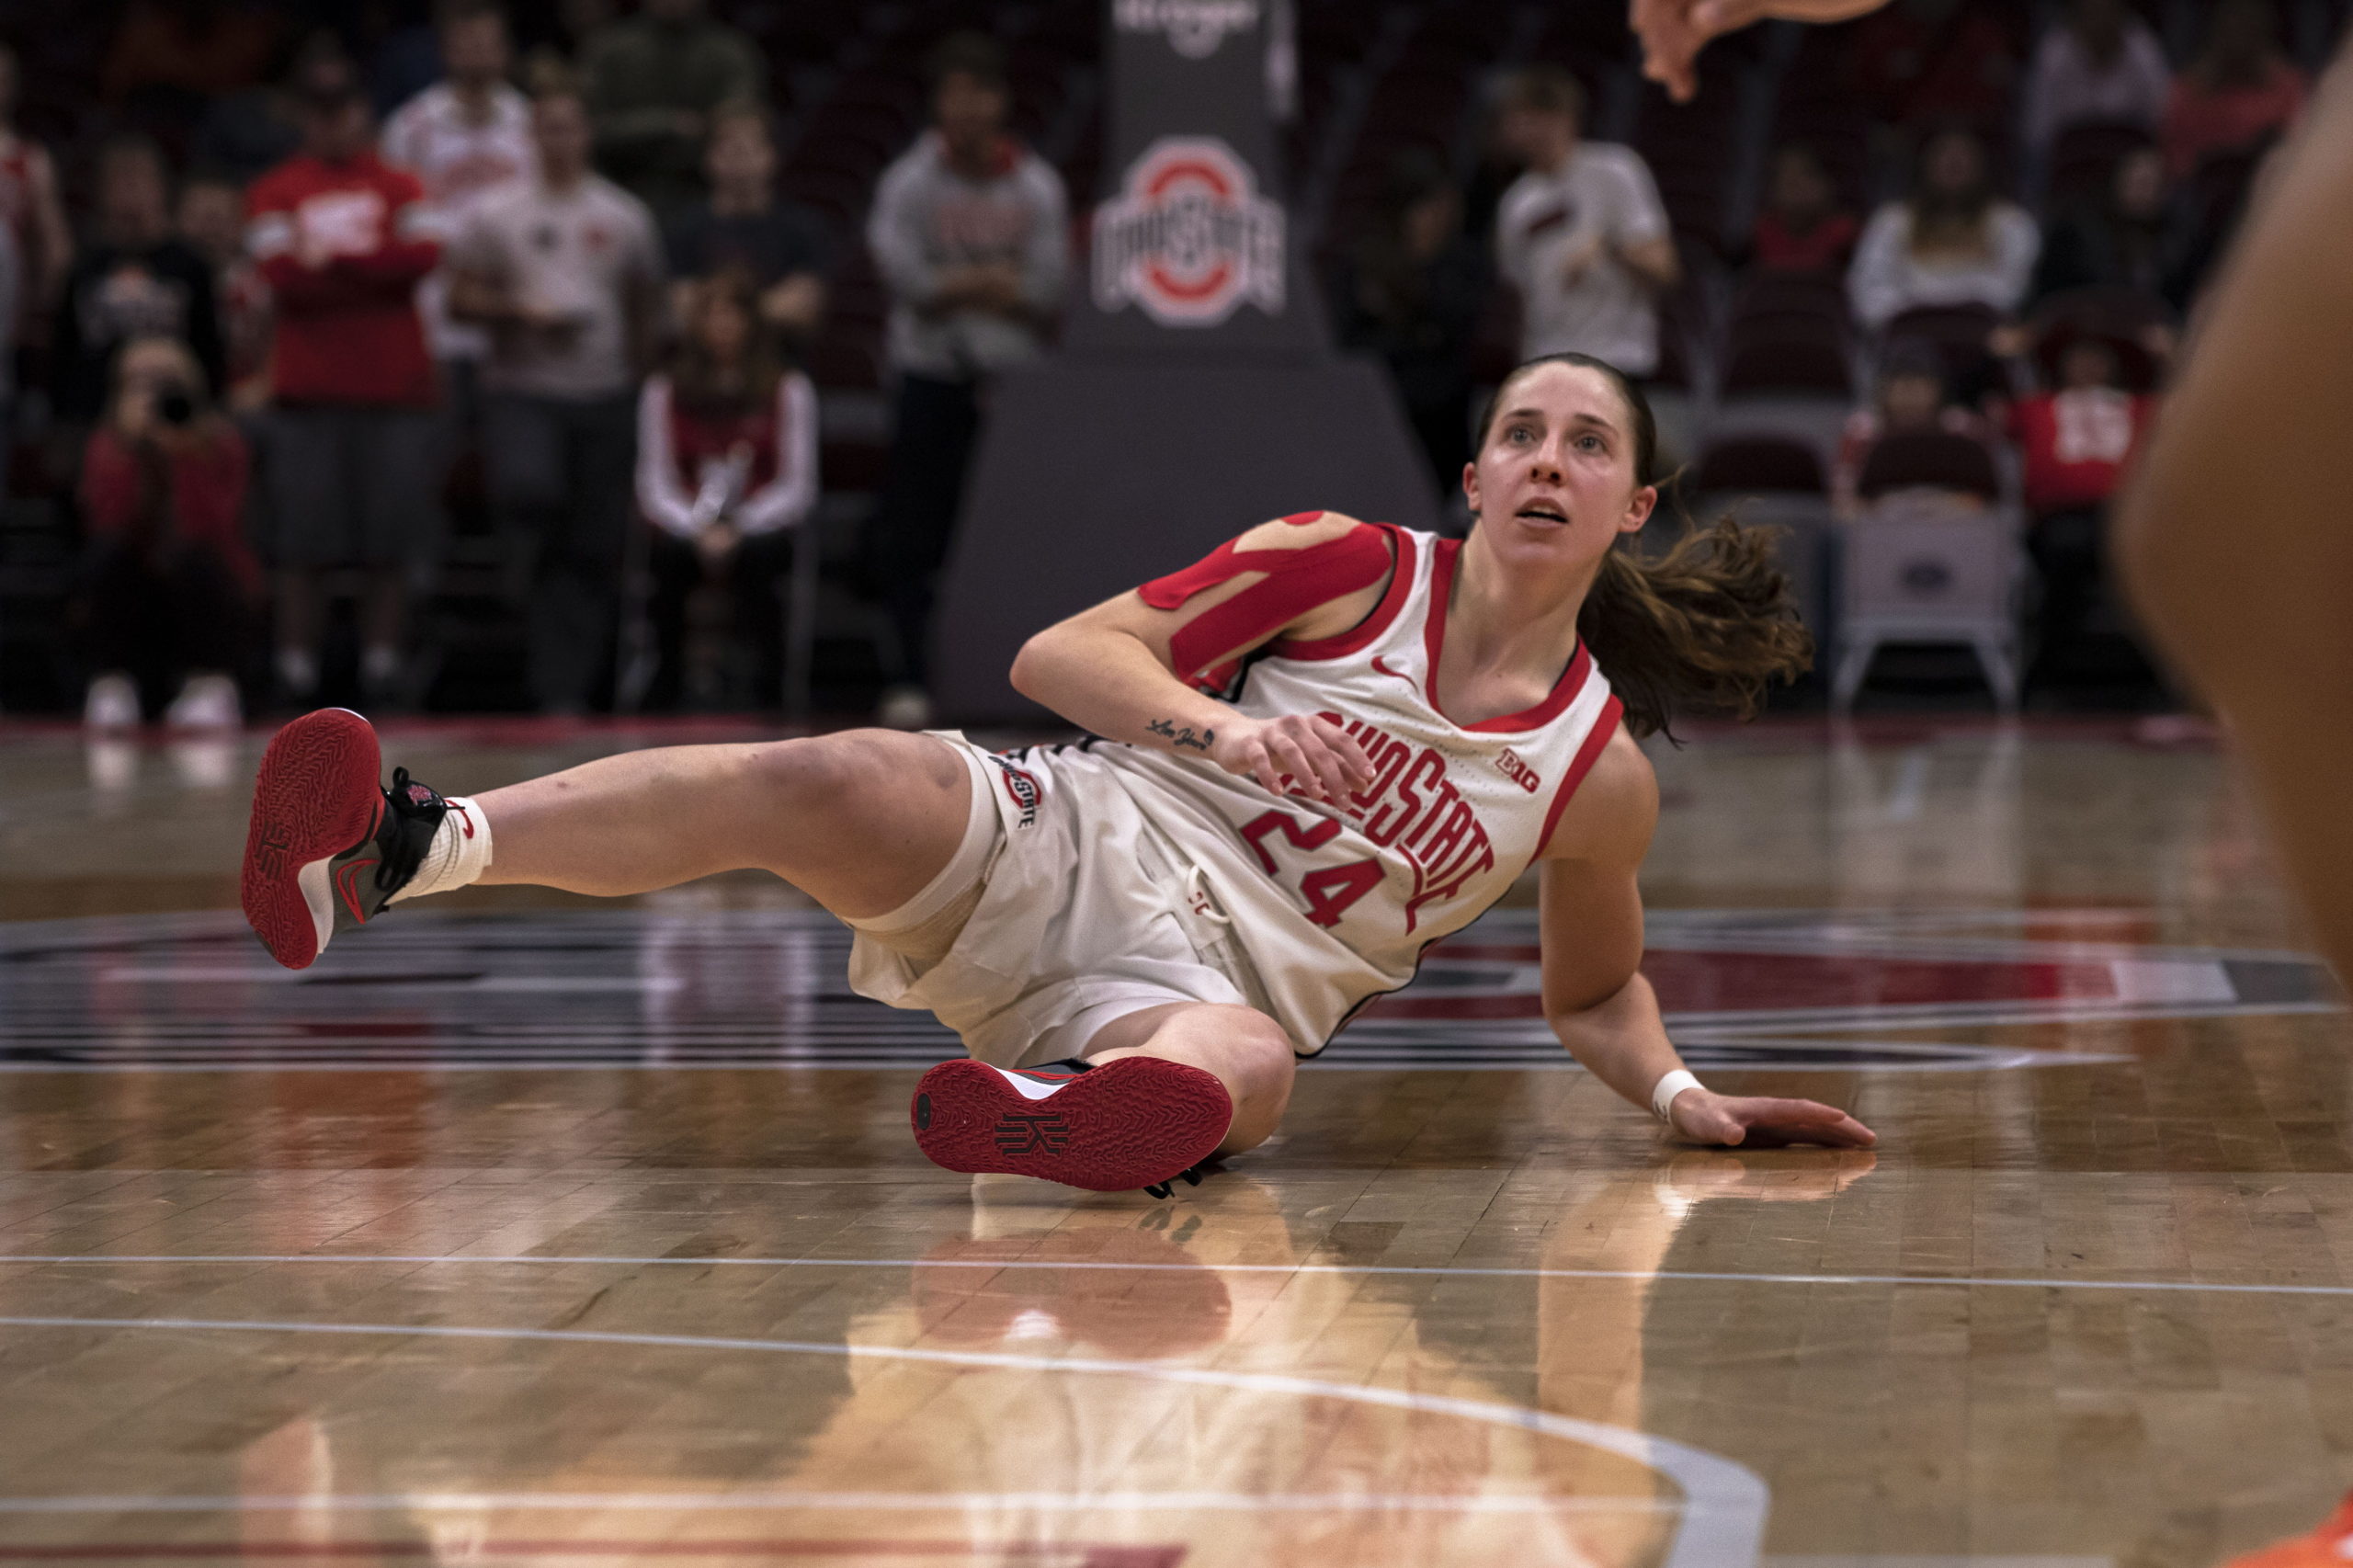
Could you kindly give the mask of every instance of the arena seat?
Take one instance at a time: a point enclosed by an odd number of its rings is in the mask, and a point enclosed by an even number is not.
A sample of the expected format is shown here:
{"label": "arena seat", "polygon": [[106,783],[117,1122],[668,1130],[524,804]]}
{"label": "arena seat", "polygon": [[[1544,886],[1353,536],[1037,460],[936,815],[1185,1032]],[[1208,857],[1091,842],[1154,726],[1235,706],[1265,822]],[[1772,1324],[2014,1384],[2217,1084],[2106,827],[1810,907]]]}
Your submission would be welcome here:
{"label": "arena seat", "polygon": [[1903,491],[1927,489],[1973,496],[1989,506],[2002,499],[2004,490],[1993,455],[1984,444],[1968,436],[1947,431],[1923,431],[1888,435],[1875,443],[1867,457],[1856,489],[1866,502]]}
{"label": "arena seat", "polygon": [[1840,714],[1851,710],[1878,650],[1888,643],[1963,644],[1972,650],[2001,712],[2017,711],[2020,685],[2018,608],[2025,570],[2017,518],[2008,509],[1984,509],[1936,492],[1912,492],[1885,498],[1840,531],[1842,549],[1832,703]]}

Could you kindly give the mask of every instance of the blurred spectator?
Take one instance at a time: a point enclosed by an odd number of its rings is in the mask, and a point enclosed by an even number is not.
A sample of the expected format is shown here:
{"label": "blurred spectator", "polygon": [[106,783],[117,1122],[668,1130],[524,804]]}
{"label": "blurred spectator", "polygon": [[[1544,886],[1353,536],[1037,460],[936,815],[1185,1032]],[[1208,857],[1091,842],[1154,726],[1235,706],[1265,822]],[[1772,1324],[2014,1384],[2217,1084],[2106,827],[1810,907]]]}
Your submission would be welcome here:
{"label": "blurred spectator", "polygon": [[1665,212],[1648,167],[1631,149],[1581,140],[1584,95],[1574,78],[1558,68],[1539,66],[1524,70],[1507,85],[1503,97],[1504,135],[1529,165],[1500,202],[1495,245],[1499,271],[1518,288],[1522,303],[1521,358],[1573,349],[1603,358],[1637,379],[1651,376],[1659,365],[1658,322],[1653,298],[1679,281],[1680,270]]}
{"label": "blurred spectator", "polygon": [[896,635],[881,717],[887,723],[915,729],[928,722],[927,656],[935,574],[946,557],[978,427],[983,386],[991,373],[1037,358],[1059,304],[1067,269],[1065,194],[1056,171],[1005,131],[1010,101],[1002,51],[986,36],[959,33],[942,41],[930,58],[935,127],[884,171],[869,220],[867,240],[893,301],[888,329],[889,358],[896,377],[895,429],[884,482],[866,538],[869,580],[879,588]]}
{"label": "blurred spectator", "polygon": [[281,41],[285,20],[276,7],[254,4],[193,4],[187,0],[131,0],[115,27],[100,76],[100,95],[112,105],[132,97],[162,96],[193,104],[249,87],[266,78]]}
{"label": "blurred spectator", "polygon": [[583,712],[609,672],[634,459],[634,391],[648,364],[661,310],[662,262],[653,219],[642,202],[590,169],[591,129],[585,104],[574,93],[549,92],[535,101],[531,118],[539,170],[471,207],[450,249],[452,315],[490,328],[492,344],[483,366],[486,477],[493,506],[524,553],[531,583],[528,680],[542,712]]}
{"label": "blurred spectator", "polygon": [[322,29],[301,40],[282,79],[268,81],[211,99],[198,127],[190,159],[197,166],[215,169],[245,183],[259,177],[301,149],[304,102],[358,85],[357,72],[337,36]]}
{"label": "blurred spectator", "polygon": [[2029,152],[2045,154],[2059,132],[2073,124],[2084,122],[2129,123],[2154,131],[2164,117],[2172,77],[2160,44],[2150,28],[2130,9],[2127,0],[2074,0],[2063,22],[2048,29],[2035,53],[2026,90],[2024,130]]}
{"label": "blurred spectator", "polygon": [[1381,356],[1393,378],[1442,499],[1457,492],[1471,451],[1471,349],[1489,286],[1483,254],[1460,232],[1461,194],[1435,156],[1411,149],[1400,154],[1389,172],[1388,189],[1374,228],[1358,244],[1342,268],[1334,293],[1342,346]]}
{"label": "blurred spectator", "polygon": [[1753,230],[1750,261],[1757,269],[1771,273],[1844,275],[1861,231],[1859,220],[1839,203],[1837,189],[1813,149],[1790,143],[1775,151],[1762,208]]}
{"label": "blurred spectator", "polygon": [[595,130],[597,164],[664,219],[703,193],[703,154],[711,115],[723,104],[757,102],[764,97],[765,65],[751,40],[734,28],[706,16],[704,0],[645,0],[640,16],[601,28],[582,45],[579,61]]}
{"label": "blurred spectator", "polygon": [[2136,149],[2119,161],[2109,188],[2097,205],[2085,204],[2061,215],[2047,227],[2034,271],[2030,298],[2036,301],[2078,289],[2129,290],[2161,300],[2170,293],[2170,218],[2164,163],[2155,148]]}
{"label": "blurred spectator", "polygon": [[2038,225],[2021,208],[1995,195],[1983,146],[1973,132],[1954,127],[1930,135],[1920,147],[1908,196],[1881,207],[1865,228],[1848,278],[1849,293],[1858,320],[1875,331],[1908,309],[1978,302],[2007,315],[2020,305],[2039,249]]}
{"label": "blurred spectator", "polygon": [[761,325],[796,353],[816,336],[825,308],[829,240],[823,222],[804,208],[778,197],[775,186],[778,161],[767,115],[755,105],[733,105],[713,113],[706,162],[711,194],[671,217],[664,237],[681,322],[687,315],[688,293],[699,283],[729,273],[753,288]]}
{"label": "blurred spectator", "polygon": [[14,123],[20,85],[18,56],[9,46],[0,42],[0,220],[10,231],[17,263],[18,286],[11,327],[45,317],[72,262],[73,242],[61,199],[54,163],[46,147],[18,131]]}
{"label": "blurred spectator", "polygon": [[17,346],[18,301],[24,287],[24,269],[13,231],[0,223],[0,501],[5,501],[7,494],[7,456],[14,444],[17,384],[16,350]]}
{"label": "blurred spectator", "polygon": [[688,608],[695,592],[708,583],[732,603],[731,655],[724,663],[743,677],[714,686],[738,685],[755,706],[776,706],[781,696],[780,580],[794,548],[790,532],[806,519],[818,494],[816,392],[805,376],[787,369],[745,279],[731,272],[687,288],[683,339],[667,372],[648,379],[638,403],[637,498],[642,513],[654,527],[650,562],[654,588],[651,614],[660,660],[647,705],[657,710],[675,708],[687,687]]}
{"label": "blurred spectator", "polygon": [[175,233],[167,174],[162,151],[144,137],[122,135],[103,147],[97,162],[97,233],[70,270],[59,306],[55,335],[55,407],[61,420],[85,428],[100,418],[109,393],[113,358],[121,345],[136,337],[160,336],[187,344],[201,369],[208,396],[215,396],[225,381],[225,361],[210,265]]}
{"label": "blurred spectator", "polygon": [[1995,433],[1982,416],[1954,403],[1943,359],[1932,346],[1915,342],[1892,347],[1881,367],[1872,407],[1857,411],[1847,422],[1832,467],[1831,483],[1834,511],[1840,517],[1852,518],[1860,512],[1859,482],[1873,448],[1886,436],[1938,432],[1964,436],[1990,446]]}
{"label": "blurred spectator", "polygon": [[97,728],[128,727],[142,719],[142,689],[177,690],[165,715],[170,724],[233,729],[242,720],[236,677],[263,579],[241,532],[249,462],[245,439],[211,404],[193,354],[175,338],[141,337],[126,345],[118,358],[108,417],[89,437],[82,464],[81,500],[88,546],[76,608],[93,677],[85,699],[85,722]]}
{"label": "blurred spectator", "polygon": [[1955,121],[1988,129],[2009,123],[2012,95],[2018,72],[2017,42],[1994,8],[1964,0],[1897,0],[1858,23],[1850,55],[1855,90],[1875,119],[1900,129]]}
{"label": "blurred spectator", "polygon": [[[529,101],[506,79],[511,61],[506,17],[496,0],[446,0],[438,14],[439,42],[447,77],[412,98],[392,115],[381,137],[384,160],[415,173],[447,232],[452,232],[483,193],[531,175],[536,165]],[[417,295],[430,351],[442,370],[450,426],[460,441],[472,441],[479,426],[478,374],[490,343],[485,328],[449,317],[447,267],[426,278]]]}
{"label": "blurred spectator", "polygon": [[249,245],[277,303],[270,366],[273,401],[266,470],[276,528],[278,676],[289,698],[307,702],[318,687],[324,569],[356,565],[368,571],[360,619],[362,684],[371,702],[400,699],[407,597],[438,559],[437,387],[415,298],[419,281],[438,265],[442,244],[417,177],[384,164],[376,153],[369,103],[349,72],[312,74],[300,104],[305,149],[258,180],[248,194]]}
{"label": "blurred spectator", "polygon": [[2020,398],[2009,413],[2010,432],[2022,449],[2024,497],[2029,517],[2028,548],[2041,575],[2043,589],[2040,665],[2045,675],[2063,665],[2079,642],[2100,596],[2106,570],[2103,545],[2105,510],[2154,416],[2155,398],[2121,391],[2117,350],[2098,337],[2083,336],[2061,350],[2061,387]]}
{"label": "blurred spectator", "polygon": [[2210,155],[2247,151],[2285,131],[2301,113],[2307,92],[2307,79],[2278,46],[2276,14],[2269,0],[2222,0],[2211,15],[2204,48],[2175,82],[2162,136],[2170,174],[2185,179]]}
{"label": "blurred spectator", "polygon": [[268,357],[273,308],[268,287],[244,244],[244,192],[234,181],[215,174],[197,173],[184,182],[178,205],[177,228],[180,238],[210,267],[216,310],[222,339],[225,380],[222,401],[233,414],[246,415],[268,402]]}

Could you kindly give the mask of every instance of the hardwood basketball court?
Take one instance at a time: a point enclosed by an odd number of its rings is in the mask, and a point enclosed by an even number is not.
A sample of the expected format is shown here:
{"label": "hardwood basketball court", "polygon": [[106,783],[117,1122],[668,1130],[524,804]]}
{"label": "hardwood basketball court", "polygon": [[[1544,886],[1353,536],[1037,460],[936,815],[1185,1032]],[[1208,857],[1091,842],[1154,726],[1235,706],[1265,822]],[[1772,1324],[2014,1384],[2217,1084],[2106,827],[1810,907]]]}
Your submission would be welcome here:
{"label": "hardwood basketball court", "polygon": [[[1713,1087],[1804,1094],[1849,1108],[1881,1133],[1876,1153],[1684,1150],[1571,1065],[1536,1011],[1529,915],[1506,907],[1433,953],[1421,979],[1306,1068],[1279,1141],[1165,1201],[946,1174],[920,1159],[905,1124],[914,1077],[953,1037],[847,993],[841,929],[772,880],[733,877],[620,904],[483,888],[403,909],[301,974],[275,969],[233,911],[246,788],[261,744],[97,744],[67,730],[0,730],[0,1561],[692,1562],[1228,1568],[1247,1564],[2192,1568],[2310,1525],[2345,1485],[2352,1435],[2352,1035],[2295,928],[2224,763],[2207,747],[2139,744],[2129,727],[1890,723],[1840,738],[1806,724],[1709,731],[1681,753],[1654,747],[1665,802],[1650,869],[1652,973],[1685,1052]],[[386,753],[440,789],[470,792],[621,746],[750,733],[519,725],[389,727]]]}

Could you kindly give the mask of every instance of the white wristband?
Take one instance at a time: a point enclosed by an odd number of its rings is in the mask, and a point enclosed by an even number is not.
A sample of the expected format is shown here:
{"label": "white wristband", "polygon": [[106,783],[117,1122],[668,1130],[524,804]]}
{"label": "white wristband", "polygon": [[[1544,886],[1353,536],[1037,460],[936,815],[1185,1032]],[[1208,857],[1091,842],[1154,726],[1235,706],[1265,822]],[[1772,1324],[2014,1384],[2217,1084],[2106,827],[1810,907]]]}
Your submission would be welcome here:
{"label": "white wristband", "polygon": [[1653,1089],[1652,1104],[1654,1114],[1661,1121],[1671,1121],[1671,1104],[1678,1094],[1702,1086],[1696,1075],[1685,1069],[1677,1069],[1663,1075]]}

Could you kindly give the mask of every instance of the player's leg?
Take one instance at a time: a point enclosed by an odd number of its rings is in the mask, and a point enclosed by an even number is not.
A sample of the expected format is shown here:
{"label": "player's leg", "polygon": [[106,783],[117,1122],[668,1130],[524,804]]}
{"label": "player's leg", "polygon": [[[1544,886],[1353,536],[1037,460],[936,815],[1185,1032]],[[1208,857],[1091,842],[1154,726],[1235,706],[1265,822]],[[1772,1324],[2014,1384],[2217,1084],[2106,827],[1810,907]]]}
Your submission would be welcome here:
{"label": "player's leg", "polygon": [[1182,1063],[1211,1074],[1225,1087],[1233,1106],[1233,1120],[1215,1153],[1237,1153],[1257,1146],[1276,1131],[1287,1106],[1296,1070],[1296,1058],[1289,1036],[1272,1017],[1247,1006],[1205,1003],[1176,1003],[1144,1008],[1114,1020],[1094,1034],[1084,1058],[1096,1066],[1138,1055]]}
{"label": "player's leg", "polygon": [[949,863],[965,833],[972,801],[969,768],[949,746],[933,738],[873,731],[756,744],[669,748],[623,754],[472,799],[447,800],[399,772],[385,790],[375,732],[357,713],[324,709],[288,724],[272,741],[258,775],[242,883],[247,918],[279,961],[300,969],[313,960],[336,929],[366,923],[393,901],[481,881],[532,883],[609,897],[652,891],[722,870],[765,869],[792,882],[836,914],[855,920],[897,909]]}
{"label": "player's leg", "polygon": [[1260,1144],[1276,1129],[1287,1103],[1295,1064],[1289,1038],[1271,1018],[1246,1006],[1191,1002],[1155,1005],[1120,1016],[1094,1032],[1082,1058],[1010,1070],[971,1059],[943,1063],[925,1074],[911,1108],[917,1143],[930,1159],[950,1170],[1027,1175],[1097,1190],[1160,1188],[1216,1154],[1239,1153]]}

